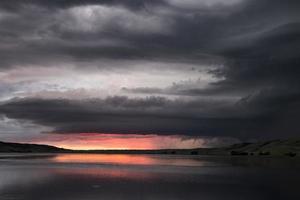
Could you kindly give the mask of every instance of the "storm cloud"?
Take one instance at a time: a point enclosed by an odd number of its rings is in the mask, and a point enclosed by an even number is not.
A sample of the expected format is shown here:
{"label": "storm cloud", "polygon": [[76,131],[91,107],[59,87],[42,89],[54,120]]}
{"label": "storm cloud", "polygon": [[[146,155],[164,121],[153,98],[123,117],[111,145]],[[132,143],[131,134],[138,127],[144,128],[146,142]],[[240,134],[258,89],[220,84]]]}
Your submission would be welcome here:
{"label": "storm cloud", "polygon": [[148,134],[233,137],[241,139],[295,137],[299,135],[298,121],[300,113],[300,13],[300,3],[296,0],[208,0],[196,0],[180,1],[176,0],[112,1],[79,0],[45,1],[10,1],[2,0],[0,6],[0,113],[9,119],[31,122],[37,125],[51,127],[53,133],[92,133],[101,132],[125,134]]}

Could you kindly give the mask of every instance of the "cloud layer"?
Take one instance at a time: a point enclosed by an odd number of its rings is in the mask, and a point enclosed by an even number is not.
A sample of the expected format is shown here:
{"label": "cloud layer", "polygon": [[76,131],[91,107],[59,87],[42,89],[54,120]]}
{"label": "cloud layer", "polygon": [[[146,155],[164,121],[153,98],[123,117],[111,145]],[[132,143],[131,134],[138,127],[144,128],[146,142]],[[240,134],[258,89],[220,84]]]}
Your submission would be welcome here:
{"label": "cloud layer", "polygon": [[[179,134],[193,136],[212,136],[233,137],[241,139],[289,137],[300,135],[296,124],[300,113],[300,84],[299,80],[300,42],[300,3],[295,0],[282,1],[278,0],[197,0],[179,1],[175,0],[113,1],[103,0],[73,1],[69,0],[57,1],[10,1],[2,0],[0,5],[0,113],[7,119],[25,121],[44,127],[51,127],[51,132],[59,133],[102,132],[125,134],[158,134],[166,135]],[[3,135],[6,129],[0,131]]]}

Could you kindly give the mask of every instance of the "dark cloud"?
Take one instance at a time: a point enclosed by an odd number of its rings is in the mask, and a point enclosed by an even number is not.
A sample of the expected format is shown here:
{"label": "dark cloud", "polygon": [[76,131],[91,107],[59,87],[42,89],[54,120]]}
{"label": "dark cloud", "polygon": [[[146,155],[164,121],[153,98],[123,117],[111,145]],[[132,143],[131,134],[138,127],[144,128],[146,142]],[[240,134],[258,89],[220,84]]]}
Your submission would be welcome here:
{"label": "dark cloud", "polygon": [[115,0],[54,0],[50,1],[44,0],[16,0],[12,3],[11,1],[7,0],[3,0],[0,4],[3,9],[11,10],[22,9],[27,6],[30,5],[37,5],[43,7],[58,9],[71,7],[85,5],[122,5],[131,8],[142,8],[148,5],[150,5],[154,3],[157,4],[163,4],[163,1],[155,0],[150,0],[152,1],[146,0],[139,1],[131,0],[125,0],[121,1]]}
{"label": "dark cloud", "polygon": [[[194,136],[232,136],[242,138],[271,138],[275,136],[279,137],[283,128],[290,131],[285,133],[285,136],[296,136],[298,133],[296,120],[299,114],[299,97],[292,94],[287,94],[283,97],[280,92],[274,91],[262,91],[262,92],[243,99],[233,104],[229,102],[220,101],[194,101],[170,100],[160,97],[155,97],[131,99],[124,97],[111,97],[104,99],[92,99],[80,101],[76,100],[62,100],[22,99],[13,100],[3,103],[0,107],[0,112],[9,118],[33,121],[35,123],[55,128],[54,132],[63,133],[96,132],[123,133],[141,133],[145,134],[149,133],[166,134],[182,134]],[[285,127],[288,123],[289,127]]]}
{"label": "dark cloud", "polygon": [[[120,59],[153,59],[195,61],[199,62],[204,61],[215,62],[215,57],[223,57],[235,60],[235,56],[231,57],[228,55],[238,54],[254,43],[259,42],[257,37],[267,41],[273,36],[272,28],[280,27],[299,20],[298,11],[299,6],[297,2],[291,0],[287,1],[249,1],[245,0],[235,6],[223,7],[213,12],[209,10],[180,8],[172,5],[167,1],[47,1],[16,1],[12,5],[11,1],[1,1],[0,6],[2,10],[1,28],[0,32],[3,44],[0,50],[1,56],[1,67],[30,64],[39,64],[51,62],[75,62],[79,60],[97,60],[101,58]],[[70,24],[74,30],[64,27],[71,19],[62,13],[71,8],[85,5],[93,5],[108,6],[108,14],[113,16],[106,19],[109,25],[105,25],[102,30],[86,31],[76,31],[76,24]],[[144,26],[138,29],[137,20],[129,14],[134,13]],[[121,17],[126,19],[129,24],[124,23],[120,24],[116,18]],[[114,8],[120,8],[132,11],[115,13]],[[7,7],[21,7],[17,10],[11,10]],[[82,21],[83,26],[88,22]],[[153,33],[150,29],[157,30]],[[139,32],[145,28],[145,32]],[[126,26],[120,29],[125,24]]]}
{"label": "dark cloud", "polygon": [[[115,97],[82,101],[68,100],[22,99],[2,102],[0,112],[10,118],[35,121],[35,123],[54,127],[57,132],[104,132],[173,134],[234,136],[243,138],[260,137],[285,137],[298,135],[297,121],[300,111],[299,99],[300,93],[300,64],[300,3],[296,0],[242,0],[235,3],[201,4],[194,2],[178,4],[178,1],[105,1],[66,1],[10,1],[2,0],[0,4],[0,68],[3,72],[8,69],[33,65],[48,67],[54,65],[74,65],[83,70],[93,63],[100,66],[104,60],[122,61],[126,60],[139,61],[141,66],[147,61],[169,61],[181,63],[193,63],[196,67],[203,68],[203,65],[211,67],[208,73],[218,79],[205,87],[198,87],[197,82],[192,84],[179,83],[165,87],[141,87],[123,88],[122,92],[135,94],[164,95],[168,97],[155,97],[132,99],[128,97]],[[180,99],[175,101],[172,95],[194,97],[191,101]],[[11,86],[0,86],[0,90],[5,95]],[[84,15],[93,16],[94,20],[86,20]],[[86,9],[81,6],[99,6]],[[108,70],[114,66],[105,66]],[[72,15],[79,14],[77,18]]]}

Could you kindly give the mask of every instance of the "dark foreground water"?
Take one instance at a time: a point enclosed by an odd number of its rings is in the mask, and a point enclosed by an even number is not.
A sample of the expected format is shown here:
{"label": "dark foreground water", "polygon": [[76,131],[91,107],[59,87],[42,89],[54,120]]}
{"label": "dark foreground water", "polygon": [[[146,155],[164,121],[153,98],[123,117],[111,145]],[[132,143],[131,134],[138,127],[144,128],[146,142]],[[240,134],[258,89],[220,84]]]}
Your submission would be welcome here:
{"label": "dark foreground water", "polygon": [[280,158],[216,157],[194,156],[142,155],[112,155],[90,154],[24,155],[19,154],[11,155],[1,154],[0,159],[0,200],[142,200],[175,200],[179,199],[188,200],[236,200],[255,200],[300,199],[300,177],[299,158]]}

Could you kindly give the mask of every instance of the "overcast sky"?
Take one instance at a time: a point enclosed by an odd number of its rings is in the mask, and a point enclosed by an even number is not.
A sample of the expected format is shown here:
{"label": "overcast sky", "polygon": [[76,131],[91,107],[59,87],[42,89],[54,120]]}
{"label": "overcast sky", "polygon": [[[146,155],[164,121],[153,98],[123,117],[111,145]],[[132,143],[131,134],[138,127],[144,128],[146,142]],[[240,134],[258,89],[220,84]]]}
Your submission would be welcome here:
{"label": "overcast sky", "polygon": [[300,0],[139,0],[0,0],[0,140],[23,141],[53,137],[74,137],[80,133],[90,133],[125,134],[135,135],[146,134],[163,136],[178,135],[182,138],[230,138],[234,140],[253,140],[294,137],[299,136],[300,104]]}

